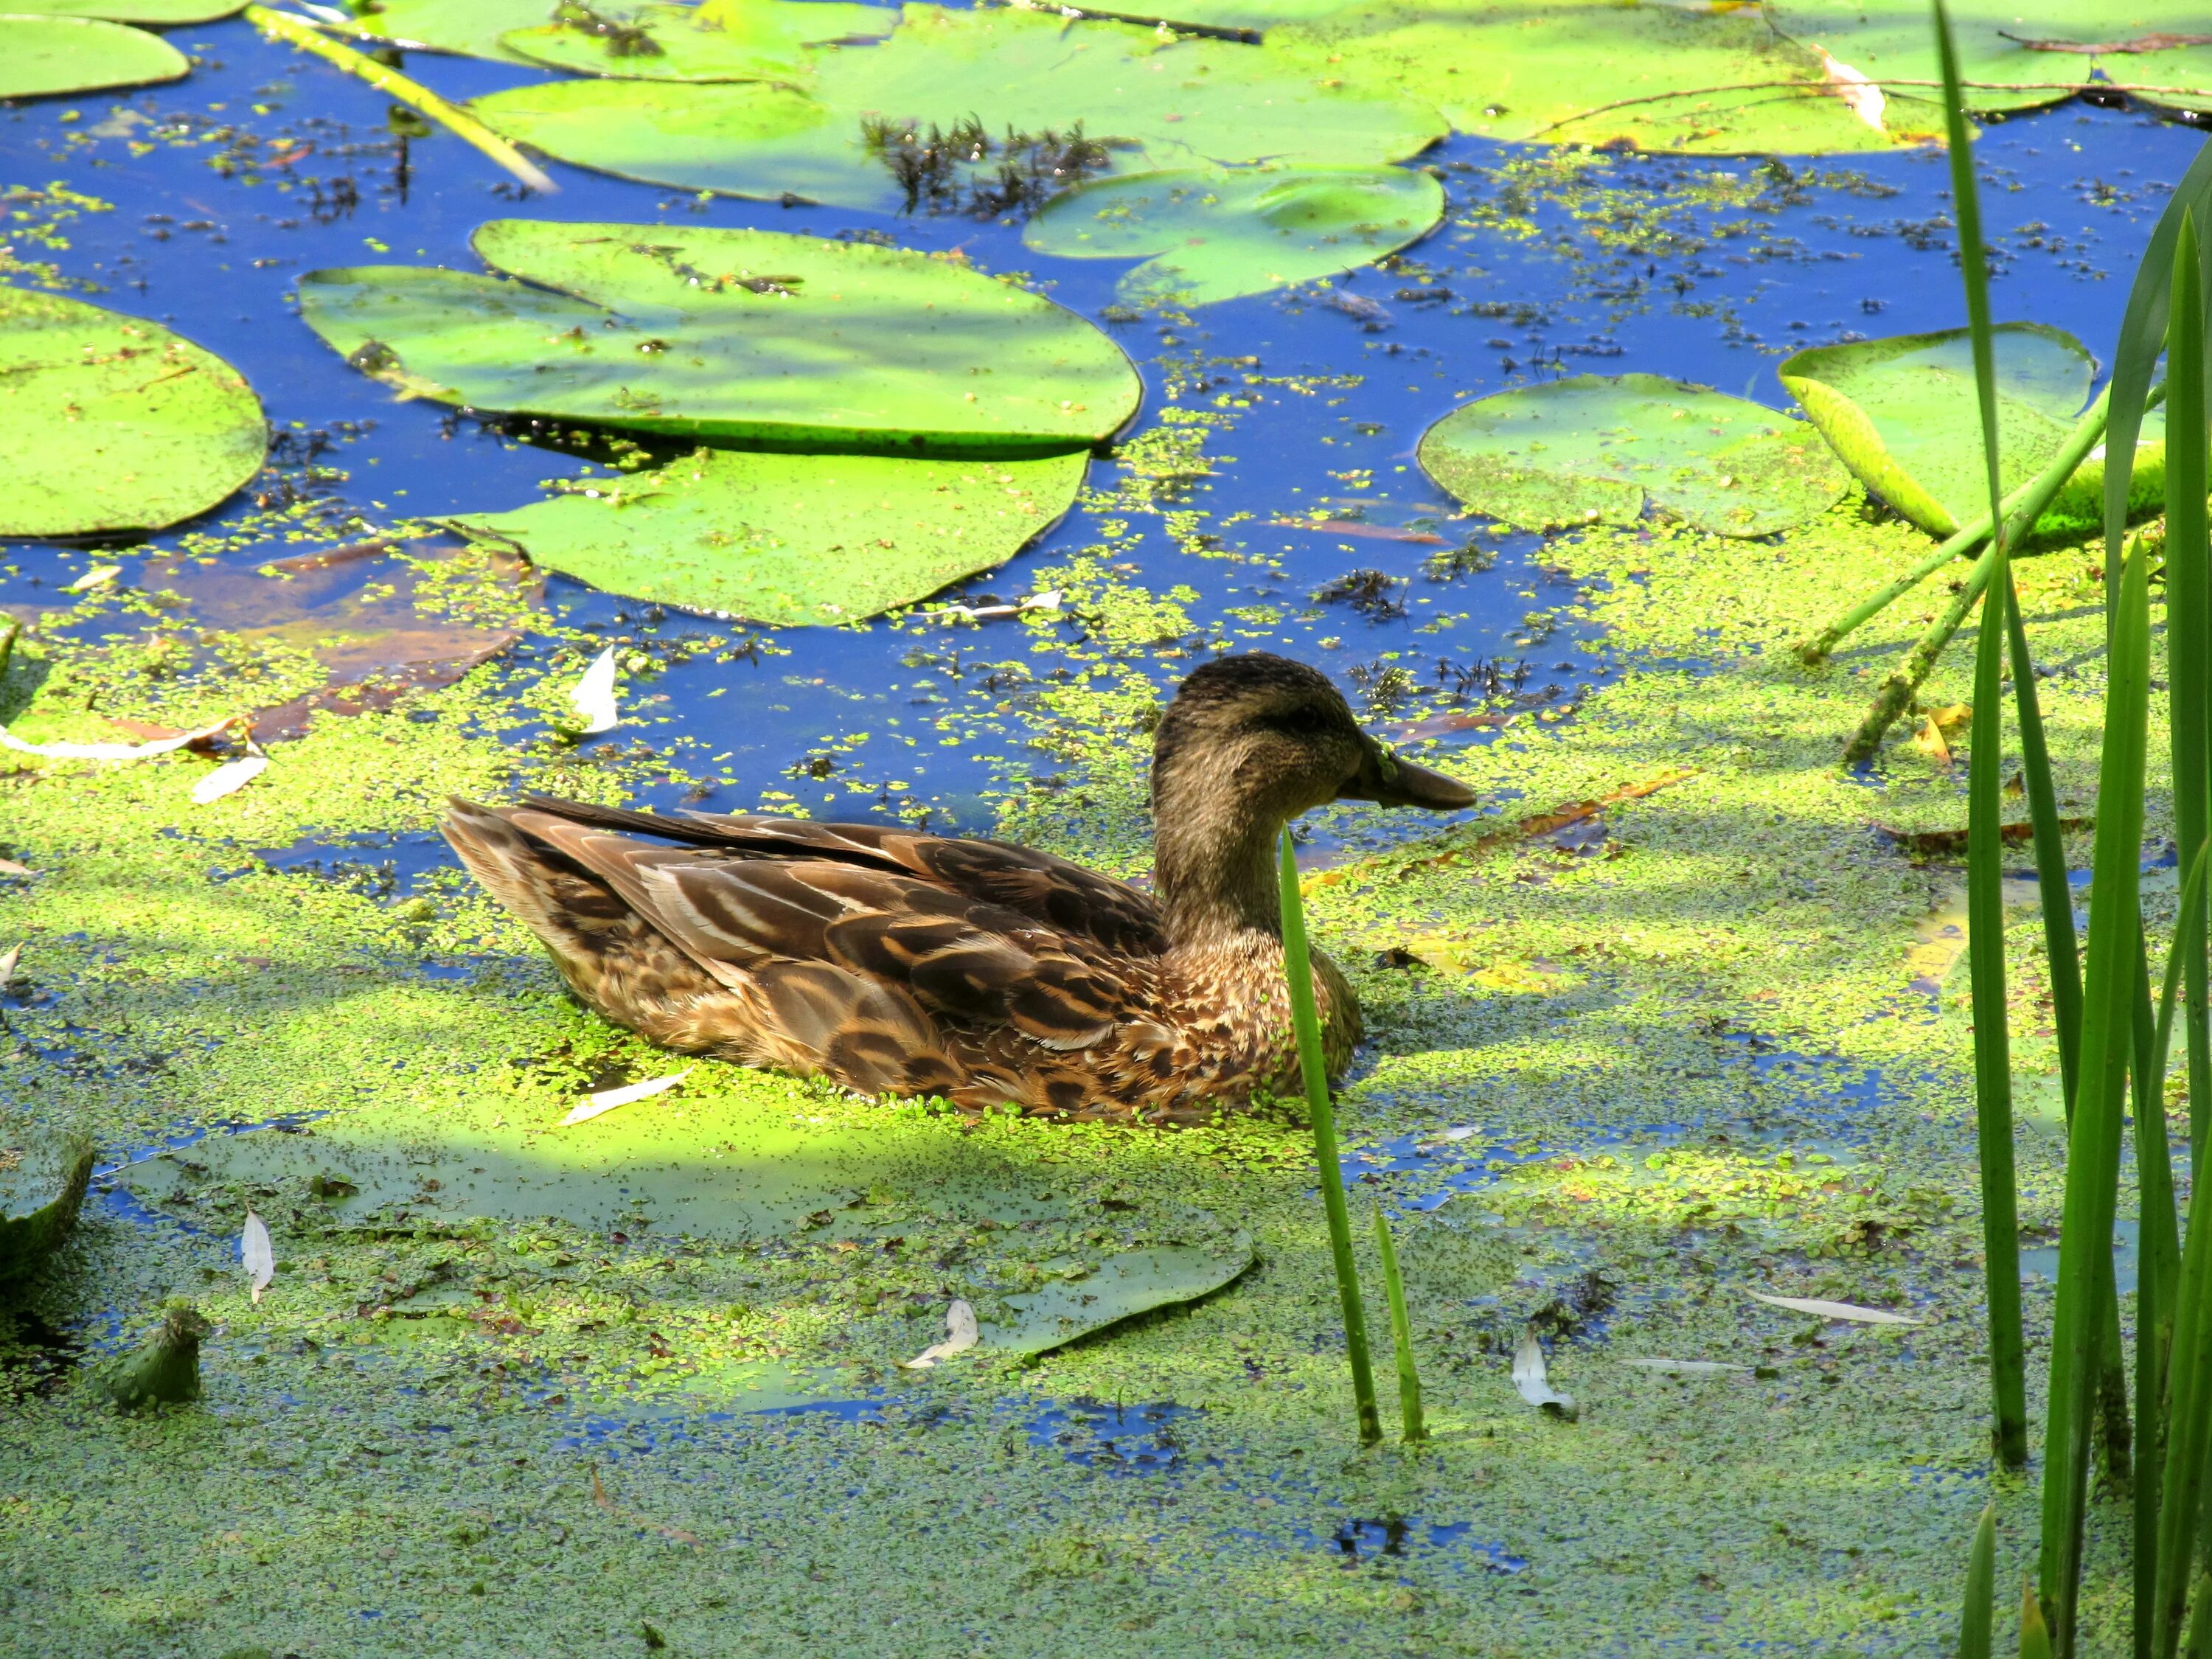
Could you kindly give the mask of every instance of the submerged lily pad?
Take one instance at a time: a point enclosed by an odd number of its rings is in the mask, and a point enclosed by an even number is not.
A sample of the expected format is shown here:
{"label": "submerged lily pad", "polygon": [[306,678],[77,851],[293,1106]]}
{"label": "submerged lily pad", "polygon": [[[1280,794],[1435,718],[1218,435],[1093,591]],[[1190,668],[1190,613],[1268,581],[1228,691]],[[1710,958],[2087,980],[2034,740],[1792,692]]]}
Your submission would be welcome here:
{"label": "submerged lily pad", "polygon": [[264,458],[267,428],[260,404],[246,381],[224,361],[155,324],[60,295],[0,288],[0,536],[46,537],[166,527],[213,507],[254,476]]}
{"label": "submerged lily pad", "polygon": [[27,1146],[5,1144],[8,1132],[0,1127],[0,1285],[34,1272],[73,1231],[92,1173],[95,1154],[90,1139],[81,1137],[42,1139]]}
{"label": "submerged lily pad", "polygon": [[884,7],[832,0],[708,0],[702,5],[647,4],[612,27],[597,31],[573,21],[548,23],[506,33],[500,43],[509,52],[548,66],[587,75],[684,82],[810,79],[813,70],[805,48],[823,44],[860,44],[881,38],[896,26],[896,15]]}
{"label": "submerged lily pad", "polygon": [[434,268],[371,267],[311,271],[299,284],[304,319],[353,365],[409,392],[475,407],[578,419],[693,437],[885,447],[1050,451],[1107,439],[1134,413],[1141,385],[1121,350],[1091,323],[1042,298],[954,263],[903,250],[760,231],[504,220],[480,226],[471,243],[486,262],[526,281]]}
{"label": "submerged lily pad", "polygon": [[1184,1246],[1145,1249],[1106,1258],[1083,1278],[1004,1298],[1010,1319],[981,1323],[979,1347],[1019,1354],[1042,1353],[1133,1316],[1165,1306],[1197,1300],[1227,1285],[1249,1268],[1254,1257],[1249,1238],[1239,1237],[1237,1249],[1226,1254]]}
{"label": "submerged lily pad", "polygon": [[1836,501],[1846,486],[1845,476],[1814,432],[1759,404],[1656,375],[1635,374],[1617,377],[1583,376],[1502,392],[1463,406],[1431,427],[1420,443],[1418,459],[1429,475],[1472,509],[1526,529],[1546,529],[1587,522],[1633,523],[1646,502],[1712,534],[1744,537],[1767,534],[1807,520]]}
{"label": "submerged lily pad", "polygon": [[[1852,472],[1869,489],[1923,530],[1945,537],[1986,508],[1987,489],[1970,337],[1960,329],[1814,348],[1795,354],[1778,366],[1778,374]],[[2011,322],[1994,330],[2002,480],[2008,492],[2041,470],[2058,451],[2087,398],[2094,366],[2089,351],[2071,335],[2043,325]],[[2137,488],[2148,488],[2151,456],[2142,456]]]}
{"label": "submerged lily pad", "polygon": [[988,134],[1066,134],[1079,123],[1089,138],[1108,142],[1121,171],[1269,163],[1379,164],[1415,155],[1444,132],[1433,110],[1385,85],[1357,89],[1324,82],[1308,64],[1281,59],[1266,48],[1209,39],[1164,42],[1154,31],[1113,21],[1069,21],[1055,13],[907,5],[896,31],[880,45],[816,52],[809,91],[758,83],[695,85],[606,78],[518,87],[476,100],[475,112],[501,132],[574,164],[653,183],[773,199],[789,194],[832,204],[881,210],[899,208],[906,195],[892,167],[869,147],[868,133],[907,124],[949,127],[974,118]]}
{"label": "submerged lily pad", "polygon": [[878,456],[783,454],[704,450],[653,472],[594,482],[588,488],[509,513],[458,517],[458,529],[519,547],[535,562],[614,592],[779,626],[846,623],[922,599],[951,583],[999,565],[1057,521],[1074,500],[1088,463],[1085,451],[1040,459],[978,461]]}
{"label": "submerged lily pad", "polygon": [[1186,170],[1103,179],[1060,197],[1029,222],[1024,242],[1036,252],[1071,258],[1099,258],[1154,256],[1121,277],[1115,292],[1127,299],[1174,297],[1182,303],[1201,304],[1254,294],[1357,268],[1419,240],[1440,220],[1446,203],[1442,185],[1428,173],[1387,167],[1229,171]]}
{"label": "submerged lily pad", "polygon": [[70,94],[173,81],[189,73],[190,60],[173,45],[145,31],[91,16],[0,15],[0,99],[17,99]]}

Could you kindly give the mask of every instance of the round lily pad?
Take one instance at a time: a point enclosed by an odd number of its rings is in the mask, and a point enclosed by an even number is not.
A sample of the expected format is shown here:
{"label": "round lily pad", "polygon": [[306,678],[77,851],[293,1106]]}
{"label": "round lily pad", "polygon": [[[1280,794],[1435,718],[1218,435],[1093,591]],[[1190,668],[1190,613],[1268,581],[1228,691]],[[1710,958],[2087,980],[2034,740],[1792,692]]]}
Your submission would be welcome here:
{"label": "round lily pad", "polygon": [[1418,458],[1429,475],[1472,509],[1522,528],[1547,529],[1588,522],[1633,523],[1646,503],[1716,535],[1747,537],[1772,533],[1806,520],[1835,502],[1847,485],[1846,477],[1815,431],[1754,403],[1656,375],[1633,374],[1617,377],[1581,376],[1492,395],[1455,410],[1424,434]]}
{"label": "round lily pad", "polygon": [[1135,412],[1141,385],[1122,351],[1093,325],[1045,299],[952,262],[905,250],[762,231],[504,220],[479,227],[472,245],[488,264],[525,281],[435,268],[368,267],[309,272],[299,289],[304,319],[353,365],[408,392],[483,409],[520,411],[707,439],[750,439],[815,447],[1042,453],[1104,441]]}
{"label": "round lily pad", "polygon": [[119,23],[88,17],[0,15],[0,100],[64,94],[172,81],[187,75],[191,63],[181,52],[157,36]]}
{"label": "round lily pad", "polygon": [[1086,453],[1006,461],[748,453],[705,449],[655,471],[606,480],[507,514],[461,515],[453,521],[463,532],[518,546],[534,562],[612,592],[775,625],[838,624],[920,600],[951,583],[999,565],[1055,523],[1073,502],[1085,472]]}
{"label": "round lily pad", "polygon": [[57,295],[0,287],[0,536],[46,537],[166,527],[214,507],[255,475],[264,456],[267,432],[261,404],[242,375],[222,360],[157,325]]}
{"label": "round lily pad", "polygon": [[203,23],[229,16],[240,9],[246,0],[6,0],[6,13],[15,15],[58,16],[99,19],[122,24],[167,27]]}
{"label": "round lily pad", "polygon": [[374,11],[356,18],[354,26],[363,33],[406,46],[537,66],[532,60],[502,45],[502,37],[509,32],[544,25],[552,9],[553,0],[383,0]]}
{"label": "round lily pad", "polygon": [[[1869,488],[1924,530],[1944,537],[1987,508],[1987,485],[1970,335],[1962,329],[1812,348],[1780,363],[1777,373],[1853,473]],[[2057,452],[2087,398],[2095,364],[2088,350],[2071,335],[2047,325],[2010,322],[1994,329],[2002,477],[2008,492],[2041,470]]]}
{"label": "round lily pad", "polygon": [[759,83],[693,84],[603,78],[518,87],[477,100],[471,108],[499,132],[576,165],[659,185],[775,199],[787,194],[854,209],[897,210],[907,198],[893,157],[869,141],[889,127],[951,128],[973,118],[989,137],[1083,134],[1107,144],[1116,171],[1261,164],[1377,165],[1415,155],[1445,132],[1433,109],[1389,88],[1349,88],[1260,47],[1207,38],[1164,43],[1153,29],[1018,9],[960,10],[908,4],[896,31],[881,44],[813,52],[808,90]]}
{"label": "round lily pad", "polygon": [[1121,278],[1116,292],[1126,299],[1166,298],[1196,305],[1253,294],[1357,268],[1418,240],[1442,218],[1445,200],[1442,185],[1427,173],[1387,167],[1243,171],[1184,170],[1103,179],[1060,197],[1029,222],[1024,241],[1036,252],[1063,257],[1096,258],[1154,256]]}
{"label": "round lily pad", "polygon": [[612,26],[597,28],[574,21],[547,23],[504,34],[500,40],[506,50],[550,67],[585,75],[687,82],[811,79],[814,70],[805,47],[828,44],[859,44],[881,38],[895,27],[897,14],[884,7],[830,0],[708,0],[702,5],[648,4]]}

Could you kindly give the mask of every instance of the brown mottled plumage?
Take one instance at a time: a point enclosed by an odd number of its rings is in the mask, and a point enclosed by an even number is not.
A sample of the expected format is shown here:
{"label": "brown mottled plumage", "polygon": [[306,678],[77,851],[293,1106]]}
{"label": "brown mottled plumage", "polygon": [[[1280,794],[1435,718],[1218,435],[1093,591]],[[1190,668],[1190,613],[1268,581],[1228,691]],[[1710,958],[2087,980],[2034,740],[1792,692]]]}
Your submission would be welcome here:
{"label": "brown mottled plumage", "polygon": [[[443,830],[475,876],[538,935],[577,996],[611,1019],[665,1047],[833,1079],[866,1094],[938,1095],[960,1104],[1078,1118],[1192,1119],[1243,1103],[1254,1090],[1297,1088],[1277,905],[1274,847],[1285,822],[1335,798],[1455,810],[1474,798],[1456,781],[1391,757],[1359,729],[1338,691],[1310,667],[1254,653],[1207,663],[1188,678],[1159,724],[1152,781],[1156,835],[1156,897],[1051,856],[1006,844],[862,825],[691,812],[666,817],[533,796],[507,809],[456,800]],[[1333,963],[1313,954],[1331,1075],[1340,1074],[1360,1034],[1357,998]]]}

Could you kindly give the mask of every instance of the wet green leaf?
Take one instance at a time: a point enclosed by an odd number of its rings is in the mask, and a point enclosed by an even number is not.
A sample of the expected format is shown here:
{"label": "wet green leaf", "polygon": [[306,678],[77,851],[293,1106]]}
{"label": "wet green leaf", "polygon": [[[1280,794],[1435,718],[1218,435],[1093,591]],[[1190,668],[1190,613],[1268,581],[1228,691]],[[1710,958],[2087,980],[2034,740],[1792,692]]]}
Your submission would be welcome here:
{"label": "wet green leaf", "polygon": [[[1962,329],[1815,348],[1796,354],[1778,366],[1778,374],[1852,472],[1871,490],[1929,533],[1947,537],[1983,505],[1985,486],[1969,337]],[[1994,329],[2003,486],[2008,493],[2050,464],[2087,398],[2094,364],[2089,353],[2074,337],[2046,325],[2014,322]],[[2037,526],[2036,543],[2093,534],[2101,520],[2101,459],[2078,471]],[[2134,491],[2148,509],[2163,496],[2163,442],[2154,424],[2138,452]]]}
{"label": "wet green leaf", "polygon": [[509,32],[544,25],[550,13],[555,0],[383,0],[376,11],[356,19],[356,27],[376,38],[434,51],[540,66],[501,44],[501,37]]}
{"label": "wet green leaf", "polygon": [[1048,301],[951,262],[908,251],[769,232],[506,220],[479,227],[472,244],[488,263],[526,282],[438,268],[369,267],[309,272],[299,285],[304,319],[354,365],[407,391],[471,406],[585,420],[688,436],[917,449],[1054,450],[1108,438],[1133,414],[1141,388],[1125,356],[1099,329]]}
{"label": "wet green leaf", "polygon": [[93,1171],[94,1153],[89,1139],[36,1135],[22,1145],[9,1133],[11,1126],[0,1126],[0,1285],[27,1275],[39,1267],[74,1228]]}
{"label": "wet green leaf", "polygon": [[981,1324],[979,1347],[1023,1355],[1044,1352],[1134,1316],[1162,1307],[1196,1300],[1229,1285],[1249,1267],[1254,1259],[1249,1239],[1239,1238],[1239,1247],[1227,1254],[1187,1247],[1155,1248],[1109,1257],[1083,1278],[1003,1299],[1010,1318]]}
{"label": "wet green leaf", "polygon": [[239,373],[217,357],[157,325],[60,295],[0,289],[0,536],[42,537],[166,527],[216,505],[257,473],[265,450],[266,424],[258,400]]}
{"label": "wet green leaf", "polygon": [[173,81],[187,75],[191,64],[185,55],[160,37],[122,24],[88,17],[0,15],[0,98],[9,100],[69,94]]}
{"label": "wet green leaf", "polygon": [[558,22],[511,32],[501,38],[503,48],[535,62],[584,75],[686,82],[810,80],[814,69],[807,46],[838,42],[861,43],[888,34],[896,22],[896,14],[884,7],[827,0],[711,0],[698,7],[654,3],[639,8],[625,27],[607,33]]}
{"label": "wet green leaf", "polygon": [[1069,258],[1103,258],[1154,256],[1121,277],[1115,292],[1127,300],[1175,298],[1181,303],[1200,304],[1259,293],[1364,265],[1425,235],[1443,216],[1445,192],[1428,173],[1387,167],[1242,171],[1187,170],[1103,179],[1060,197],[1029,222],[1024,241],[1035,251]]}
{"label": "wet green leaf", "polygon": [[1088,460],[1085,451],[1041,459],[973,460],[702,451],[653,472],[593,482],[597,495],[571,493],[510,513],[458,518],[459,528],[520,545],[533,562],[611,592],[775,625],[846,623],[927,597],[946,585],[1001,563],[1056,521],[1073,501]]}
{"label": "wet green leaf", "polygon": [[12,16],[51,16],[100,19],[117,23],[160,27],[206,22],[228,16],[240,10],[246,0],[6,0],[6,13]]}
{"label": "wet green leaf", "polygon": [[1637,374],[1616,377],[1583,376],[1498,393],[1463,406],[1437,423],[1423,438],[1418,455],[1425,471],[1469,507],[1505,522],[1535,530],[1588,522],[1633,523],[1649,504],[1708,532],[1729,536],[1761,536],[1805,521],[1834,502],[1845,488],[1845,477],[1815,432],[1759,404],[1659,376]]}
{"label": "wet green leaf", "polygon": [[880,45],[817,52],[810,92],[759,83],[690,85],[602,78],[517,88],[477,100],[472,108],[501,133],[574,164],[658,184],[775,199],[787,193],[842,206],[896,210],[905,196],[890,167],[865,143],[864,122],[951,126],[973,117],[989,135],[1067,133],[1079,123],[1091,138],[1112,141],[1118,171],[1261,163],[1379,164],[1414,155],[1445,131],[1433,110],[1387,86],[1357,90],[1325,83],[1305,62],[1284,60],[1267,48],[1206,39],[1164,42],[1154,30],[1017,9],[960,10],[910,4],[896,32]]}

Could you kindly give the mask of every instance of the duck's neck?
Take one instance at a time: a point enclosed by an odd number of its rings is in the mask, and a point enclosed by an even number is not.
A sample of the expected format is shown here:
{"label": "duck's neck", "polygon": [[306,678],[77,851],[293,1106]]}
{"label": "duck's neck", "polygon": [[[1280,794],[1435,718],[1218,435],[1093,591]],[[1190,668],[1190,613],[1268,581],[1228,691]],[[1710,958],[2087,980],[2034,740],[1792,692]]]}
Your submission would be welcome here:
{"label": "duck's neck", "polygon": [[1222,794],[1223,779],[1187,779],[1172,775],[1160,779],[1153,793],[1155,827],[1155,891],[1166,915],[1169,936],[1176,945],[1202,943],[1254,931],[1279,936],[1280,922],[1276,852],[1282,825],[1276,817]]}

